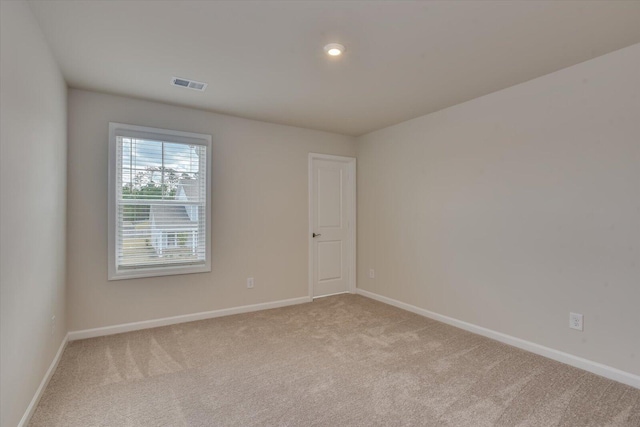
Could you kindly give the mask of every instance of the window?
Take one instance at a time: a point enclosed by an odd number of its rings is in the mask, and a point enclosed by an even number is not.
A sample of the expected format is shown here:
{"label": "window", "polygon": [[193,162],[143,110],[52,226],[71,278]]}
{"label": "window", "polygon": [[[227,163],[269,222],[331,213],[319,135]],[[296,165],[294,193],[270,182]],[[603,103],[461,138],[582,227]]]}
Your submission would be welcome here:
{"label": "window", "polygon": [[210,218],[211,136],[115,123],[109,123],[109,280],[211,271],[210,248]]}

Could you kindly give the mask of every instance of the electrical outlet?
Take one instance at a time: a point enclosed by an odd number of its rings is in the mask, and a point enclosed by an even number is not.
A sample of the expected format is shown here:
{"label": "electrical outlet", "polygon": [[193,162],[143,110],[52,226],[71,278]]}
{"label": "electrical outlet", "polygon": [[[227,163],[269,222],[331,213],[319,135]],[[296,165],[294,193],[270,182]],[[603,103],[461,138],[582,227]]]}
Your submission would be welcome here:
{"label": "electrical outlet", "polygon": [[576,330],[583,331],[583,315],[578,313],[570,313],[570,323],[569,327]]}
{"label": "electrical outlet", "polygon": [[375,271],[372,267],[370,270],[369,268],[369,278],[371,279],[375,279]]}
{"label": "electrical outlet", "polygon": [[247,279],[247,288],[252,289],[250,288],[254,288],[254,279],[255,278],[251,277]]}

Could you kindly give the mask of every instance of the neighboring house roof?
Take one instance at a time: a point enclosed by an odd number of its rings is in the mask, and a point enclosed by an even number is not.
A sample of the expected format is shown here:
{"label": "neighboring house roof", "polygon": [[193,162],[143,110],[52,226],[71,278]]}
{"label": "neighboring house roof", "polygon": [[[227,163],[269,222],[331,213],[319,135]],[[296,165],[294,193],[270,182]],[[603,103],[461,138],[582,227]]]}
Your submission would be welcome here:
{"label": "neighboring house roof", "polygon": [[199,181],[196,179],[181,179],[180,181],[178,193],[180,193],[180,189],[184,190],[184,195],[186,198],[186,200],[193,201],[197,201],[200,197]]}
{"label": "neighboring house roof", "polygon": [[150,214],[153,227],[170,230],[181,229],[192,229],[197,227],[197,221],[191,221],[185,207],[181,205],[151,205],[150,210]]}

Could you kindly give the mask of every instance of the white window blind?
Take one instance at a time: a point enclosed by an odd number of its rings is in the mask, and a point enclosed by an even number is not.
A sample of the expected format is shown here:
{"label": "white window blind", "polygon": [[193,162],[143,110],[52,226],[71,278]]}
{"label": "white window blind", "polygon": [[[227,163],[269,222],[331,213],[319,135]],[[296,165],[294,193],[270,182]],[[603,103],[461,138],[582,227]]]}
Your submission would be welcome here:
{"label": "white window blind", "polygon": [[110,274],[110,279],[210,271],[209,242],[209,183],[210,136],[125,125],[112,124],[112,171],[110,182],[113,201],[110,207],[113,219],[111,234],[112,240]]}

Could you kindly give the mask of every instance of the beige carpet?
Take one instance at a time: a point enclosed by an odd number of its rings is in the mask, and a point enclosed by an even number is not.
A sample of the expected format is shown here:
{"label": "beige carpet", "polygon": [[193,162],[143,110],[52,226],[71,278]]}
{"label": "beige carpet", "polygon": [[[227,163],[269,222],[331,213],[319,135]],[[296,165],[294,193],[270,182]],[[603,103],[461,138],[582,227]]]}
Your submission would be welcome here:
{"label": "beige carpet", "polygon": [[32,419],[31,426],[409,426],[640,426],[640,390],[633,388],[359,296],[341,295],[302,305],[80,341],[70,343]]}

